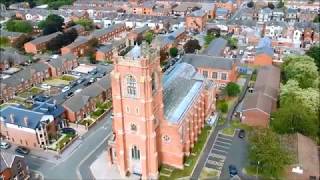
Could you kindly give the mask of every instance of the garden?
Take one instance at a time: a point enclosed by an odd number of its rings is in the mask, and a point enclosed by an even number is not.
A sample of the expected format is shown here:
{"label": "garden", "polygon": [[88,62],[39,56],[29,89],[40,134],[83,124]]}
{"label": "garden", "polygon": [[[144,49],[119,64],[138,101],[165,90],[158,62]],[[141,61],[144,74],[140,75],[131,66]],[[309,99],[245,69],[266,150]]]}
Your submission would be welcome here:
{"label": "garden", "polygon": [[62,134],[56,142],[52,143],[49,147],[49,149],[51,149],[55,151],[59,151],[58,152],[62,150],[60,149],[63,149],[66,145],[72,141],[72,139],[76,137],[76,135],[74,134]]}
{"label": "garden", "polygon": [[64,75],[58,78],[52,78],[45,81],[44,83],[49,85],[54,86],[67,85],[71,82],[75,80],[76,80],[76,78],[70,75]]}
{"label": "garden", "polygon": [[19,94],[18,95],[18,96],[26,99],[27,98],[32,96],[37,95],[43,92],[43,90],[37,87],[33,87]]}

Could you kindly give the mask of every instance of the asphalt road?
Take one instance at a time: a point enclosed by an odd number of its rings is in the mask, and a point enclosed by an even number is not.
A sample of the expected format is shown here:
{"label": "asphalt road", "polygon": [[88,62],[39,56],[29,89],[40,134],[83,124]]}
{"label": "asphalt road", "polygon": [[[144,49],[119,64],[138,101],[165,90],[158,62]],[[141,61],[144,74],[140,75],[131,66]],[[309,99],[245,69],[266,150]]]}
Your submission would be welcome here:
{"label": "asphalt road", "polygon": [[94,126],[82,137],[82,141],[80,145],[72,152],[70,156],[63,161],[57,164],[51,162],[45,159],[40,159],[40,158],[29,155],[26,158],[28,164],[30,169],[39,173],[45,178],[43,179],[62,180],[87,179],[94,179],[89,168],[91,164],[101,153],[106,147],[106,141],[110,134],[112,130],[112,122],[110,117],[111,113],[108,113],[108,115]]}

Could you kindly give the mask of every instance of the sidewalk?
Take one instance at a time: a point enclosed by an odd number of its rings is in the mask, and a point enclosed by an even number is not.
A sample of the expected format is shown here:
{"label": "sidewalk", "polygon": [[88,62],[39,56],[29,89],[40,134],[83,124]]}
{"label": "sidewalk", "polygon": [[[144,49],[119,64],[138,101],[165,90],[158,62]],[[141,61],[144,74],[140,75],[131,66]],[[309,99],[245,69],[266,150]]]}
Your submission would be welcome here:
{"label": "sidewalk", "polygon": [[100,155],[99,155],[95,161],[91,164],[90,169],[93,175],[97,180],[101,179],[138,179],[136,180],[140,179],[140,177],[135,175],[130,175],[132,176],[123,178],[125,177],[120,176],[120,174],[116,166],[114,165],[110,166],[108,162],[107,161],[107,152],[105,151]]}

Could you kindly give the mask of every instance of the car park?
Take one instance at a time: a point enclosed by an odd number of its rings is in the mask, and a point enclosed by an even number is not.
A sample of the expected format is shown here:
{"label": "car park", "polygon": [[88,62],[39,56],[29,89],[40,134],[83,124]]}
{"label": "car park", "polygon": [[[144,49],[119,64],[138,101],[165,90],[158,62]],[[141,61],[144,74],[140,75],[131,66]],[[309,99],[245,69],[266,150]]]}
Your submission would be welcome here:
{"label": "car park", "polygon": [[241,129],[240,130],[238,134],[239,139],[240,138],[244,138],[245,136],[245,130]]}
{"label": "car park", "polygon": [[3,149],[9,149],[11,145],[9,144],[11,143],[6,142],[1,140],[0,143],[0,148]]}
{"label": "car park", "polygon": [[233,177],[237,175],[238,173],[237,169],[235,165],[229,165],[229,173],[230,177]]}
{"label": "car park", "polygon": [[69,86],[65,86],[61,91],[62,93],[66,92],[70,90],[70,87]]}
{"label": "car park", "polygon": [[29,154],[30,150],[27,148],[22,146],[18,146],[15,150],[16,153],[20,154],[25,155]]}

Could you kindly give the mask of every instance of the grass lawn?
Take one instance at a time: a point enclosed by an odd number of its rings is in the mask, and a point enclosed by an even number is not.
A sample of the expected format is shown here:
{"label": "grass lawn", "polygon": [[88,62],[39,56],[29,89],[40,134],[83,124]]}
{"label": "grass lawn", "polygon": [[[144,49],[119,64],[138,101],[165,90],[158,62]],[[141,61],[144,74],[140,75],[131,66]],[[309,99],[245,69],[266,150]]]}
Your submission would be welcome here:
{"label": "grass lawn", "polygon": [[219,178],[220,174],[217,170],[211,169],[206,167],[205,166],[201,172],[200,177],[200,179],[206,179]]}
{"label": "grass lawn", "polygon": [[82,125],[89,126],[97,120],[91,118],[87,118],[82,120],[78,123]]}
{"label": "grass lawn", "polygon": [[253,128],[248,126],[244,124],[243,124],[238,120],[232,120],[230,126],[223,129],[222,132],[223,134],[230,135],[230,136],[234,135],[234,131],[237,129],[243,129],[247,131],[249,131]]}
{"label": "grass lawn", "polygon": [[50,148],[54,150],[59,150],[61,149],[72,140],[75,136],[76,135],[71,135],[63,134],[56,142],[52,144]]}
{"label": "grass lawn", "polygon": [[226,119],[225,119],[221,117],[220,117],[217,124],[219,126],[223,125],[225,123]]}
{"label": "grass lawn", "polygon": [[29,109],[33,106],[32,105],[31,103],[27,103],[22,99],[18,97],[15,97],[15,98],[8,101],[7,103],[10,104],[19,104],[24,106],[25,108]]}
{"label": "grass lawn", "polygon": [[[202,150],[210,131],[212,127],[210,126],[205,126],[202,131],[200,135],[198,136],[198,140],[193,148],[191,154],[185,159],[185,163],[184,169],[180,170],[181,169],[174,169],[170,174],[170,176],[166,176],[160,175],[160,179],[176,179],[184,177],[188,177],[191,176],[192,171]],[[168,168],[165,168],[161,167],[160,169],[160,173],[163,174],[168,174],[168,170],[164,170]]]}
{"label": "grass lawn", "polygon": [[64,75],[59,78],[62,80],[69,81],[73,81],[77,79],[73,76],[69,75]]}
{"label": "grass lawn", "polygon": [[97,118],[105,112],[105,109],[97,108],[95,111],[90,113],[90,116],[94,117],[92,118]]}
{"label": "grass lawn", "polygon": [[47,80],[43,83],[53,86],[66,85],[70,84],[69,83],[69,81],[64,80],[57,78],[49,80]]}
{"label": "grass lawn", "polygon": [[19,96],[23,98],[27,98],[31,96],[39,94],[43,92],[43,90],[37,87],[33,87],[23,92],[18,95]]}

